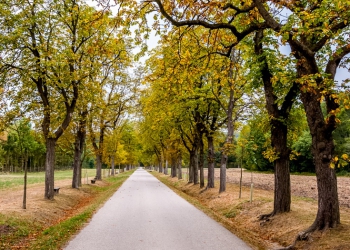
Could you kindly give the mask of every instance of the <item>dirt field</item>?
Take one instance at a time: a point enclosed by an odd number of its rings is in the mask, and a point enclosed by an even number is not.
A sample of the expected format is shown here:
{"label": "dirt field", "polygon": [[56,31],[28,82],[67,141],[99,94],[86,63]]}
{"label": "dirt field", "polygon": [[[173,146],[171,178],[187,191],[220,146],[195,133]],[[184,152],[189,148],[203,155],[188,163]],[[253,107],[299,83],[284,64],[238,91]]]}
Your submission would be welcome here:
{"label": "dirt field", "polygon": [[[316,176],[309,176],[291,175],[291,187],[292,195],[302,197],[306,197],[311,198],[317,200],[317,189]],[[259,189],[268,190],[274,190],[274,175],[270,174],[252,173],[248,171],[243,171],[242,179],[244,186],[250,186],[251,182],[251,178],[253,179],[254,187]],[[338,188],[339,202],[341,206],[350,207],[350,177],[338,177],[337,180],[338,184]],[[238,184],[240,177],[240,169],[228,169],[227,174],[227,182]],[[215,178],[219,178],[219,169],[215,169]]]}
{"label": "dirt field", "polygon": [[[302,197],[306,197],[311,198],[317,200],[317,191],[316,176],[309,176],[291,175],[291,185],[292,195]],[[243,171],[242,179],[244,186],[250,186],[251,182],[251,178],[253,178],[254,188],[266,190],[274,190],[274,175],[272,174],[252,173],[248,171]],[[350,177],[338,177],[337,180],[338,184],[338,188],[339,202],[341,206],[350,207]],[[227,182],[237,184],[239,183],[240,175],[240,169],[227,169]],[[215,178],[219,179],[219,169],[215,169]]]}

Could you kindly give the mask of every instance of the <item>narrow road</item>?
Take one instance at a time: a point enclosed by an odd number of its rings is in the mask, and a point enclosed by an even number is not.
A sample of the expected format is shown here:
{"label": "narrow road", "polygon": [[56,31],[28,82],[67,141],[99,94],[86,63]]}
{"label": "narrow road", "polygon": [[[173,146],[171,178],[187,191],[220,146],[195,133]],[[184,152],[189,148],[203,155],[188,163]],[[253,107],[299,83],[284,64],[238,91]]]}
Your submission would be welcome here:
{"label": "narrow road", "polygon": [[143,169],[138,169],[134,173],[105,204],[93,217],[87,226],[66,246],[65,250],[137,250],[141,249],[150,250],[210,250],[246,250],[251,249],[245,243],[215,221],[180,197],[153,176]]}

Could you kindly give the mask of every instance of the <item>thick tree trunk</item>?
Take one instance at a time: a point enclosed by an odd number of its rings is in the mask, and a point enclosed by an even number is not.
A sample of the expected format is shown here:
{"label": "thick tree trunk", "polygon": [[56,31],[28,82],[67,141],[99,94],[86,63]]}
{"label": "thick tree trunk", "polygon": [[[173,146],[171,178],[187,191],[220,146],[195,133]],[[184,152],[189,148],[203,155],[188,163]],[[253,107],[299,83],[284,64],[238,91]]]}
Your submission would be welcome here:
{"label": "thick tree trunk", "polygon": [[159,163],[159,173],[163,173],[163,165],[161,164],[163,164],[161,160]]}
{"label": "thick tree trunk", "polygon": [[318,96],[311,92],[301,92],[301,98],[303,102],[312,139],[312,152],[316,169],[317,184],[318,190],[318,210],[316,218],[309,231],[320,230],[336,227],[340,222],[340,216],[336,174],[334,169],[330,167],[331,162],[334,155],[334,144],[332,134],[335,127],[330,124],[335,122],[334,117],[325,122],[319,100]]}
{"label": "thick tree trunk", "polygon": [[78,184],[80,188],[82,185],[82,176],[83,178],[82,171],[82,161],[80,161],[80,168],[79,166],[80,174],[79,172],[80,178],[78,180]]}
{"label": "thick tree trunk", "polygon": [[275,182],[274,197],[274,209],[271,215],[273,215],[290,211],[291,197],[290,173],[289,164],[289,159],[290,151],[287,145],[287,126],[281,121],[276,121],[276,120],[272,123],[280,123],[277,125],[272,125],[271,131],[271,135],[272,145],[275,149],[279,157],[275,160],[274,165],[274,178]]}
{"label": "thick tree trunk", "polygon": [[200,175],[200,188],[204,188],[205,184],[204,173],[204,147],[202,139],[199,141],[201,141],[199,147],[199,158],[198,162]]}
{"label": "thick tree trunk", "polygon": [[207,188],[214,188],[214,179],[215,163],[214,144],[213,138],[212,134],[208,134],[210,135],[207,135],[208,147],[208,179]]}
{"label": "thick tree trunk", "polygon": [[193,149],[191,152],[190,150],[190,155],[189,172],[189,179],[188,183],[194,183],[195,166],[195,152]]}
{"label": "thick tree trunk", "polygon": [[223,151],[221,157],[220,174],[220,184],[219,193],[225,192],[226,190],[226,171],[228,159],[228,155],[227,153]]}
{"label": "thick tree trunk", "polygon": [[54,197],[54,173],[55,157],[55,153],[56,139],[52,138],[47,138],[46,141],[46,149],[45,170],[45,194],[44,198],[47,199],[52,200]]}
{"label": "thick tree trunk", "polygon": [[167,175],[168,175],[168,160],[166,160],[164,171],[164,174]]}
{"label": "thick tree trunk", "polygon": [[182,179],[182,159],[181,155],[178,159],[178,164],[177,162],[178,170],[178,179]]}
{"label": "thick tree trunk", "polygon": [[197,150],[198,149],[194,150],[194,157],[193,161],[194,159],[193,165],[194,163],[193,168],[193,184],[195,184],[195,185],[199,183],[198,174],[198,154]]}
{"label": "thick tree trunk", "polygon": [[102,178],[102,154],[98,152],[96,155],[96,178],[97,180],[101,180]]}
{"label": "thick tree trunk", "polygon": [[82,171],[81,166],[82,168],[82,155],[86,138],[86,125],[87,127],[86,119],[88,112],[89,111],[84,111],[79,114],[81,115],[79,123],[75,141],[75,150],[74,154],[73,171],[72,188],[79,188],[81,185]]}
{"label": "thick tree trunk", "polygon": [[115,174],[115,158],[114,154],[111,158],[111,173],[112,171],[111,175],[114,176]]}
{"label": "thick tree trunk", "polygon": [[[81,145],[80,147],[81,140],[77,134],[75,141],[74,148],[74,156],[73,169],[72,188],[79,188],[79,179],[81,179],[81,172],[80,168],[81,164],[81,153],[82,155],[81,149]],[[79,134],[79,132],[77,133]]]}
{"label": "thick tree trunk", "polygon": [[175,160],[174,159],[171,163],[171,177],[173,178],[177,176],[177,170],[176,172],[177,166],[177,161]]}
{"label": "thick tree trunk", "polygon": [[266,108],[270,117],[271,135],[271,146],[273,147],[278,158],[274,163],[274,208],[271,214],[261,215],[260,219],[264,219],[273,215],[290,211],[291,199],[291,191],[289,162],[290,150],[287,145],[287,135],[288,131],[287,126],[287,121],[289,117],[290,110],[298,93],[298,85],[294,82],[286,95],[280,108],[277,103],[277,97],[274,90],[272,80],[273,76],[270,71],[265,54],[264,53],[262,44],[263,34],[263,29],[256,32],[255,41],[255,51],[258,56],[261,63],[261,74],[263,82],[266,102]]}
{"label": "thick tree trunk", "polygon": [[233,136],[233,129],[232,112],[232,108],[228,118],[228,130],[225,142],[222,149],[221,156],[220,175],[220,184],[219,193],[227,191],[226,190],[226,171],[228,159],[228,154],[232,144]]}

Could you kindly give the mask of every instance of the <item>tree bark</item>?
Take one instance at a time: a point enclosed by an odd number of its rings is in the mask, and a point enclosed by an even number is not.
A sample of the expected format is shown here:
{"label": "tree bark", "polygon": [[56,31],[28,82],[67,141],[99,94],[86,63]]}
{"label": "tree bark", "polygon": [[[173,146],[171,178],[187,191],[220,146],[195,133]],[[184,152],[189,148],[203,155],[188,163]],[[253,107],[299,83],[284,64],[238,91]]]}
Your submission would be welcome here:
{"label": "tree bark", "polygon": [[55,153],[56,139],[54,138],[47,138],[46,141],[46,148],[45,169],[45,198],[51,200],[54,198],[54,173],[55,157]]}
{"label": "tree bark", "polygon": [[114,176],[115,176],[115,158],[114,154],[111,158],[111,173],[112,171],[111,175]]}
{"label": "tree bark", "polygon": [[220,171],[220,182],[219,193],[225,192],[226,190],[226,171],[228,159],[228,154],[224,152],[222,152],[221,160]]}
{"label": "tree bark", "polygon": [[[228,110],[228,114],[227,129],[228,129],[225,142],[223,146],[221,154],[220,175],[220,182],[219,193],[225,192],[226,190],[226,171],[229,151],[231,147],[233,139],[233,133],[234,133],[232,116],[233,106],[233,92],[232,95],[232,100],[230,100],[230,102]],[[231,92],[232,90],[234,88],[231,88]]]}
{"label": "tree bark", "polygon": [[176,172],[177,168],[177,159],[173,160],[172,159],[171,166],[171,177],[173,178],[177,176],[177,170]]}
{"label": "tree bark", "polygon": [[215,162],[214,145],[213,136],[210,132],[210,134],[207,134],[208,148],[208,179],[207,188],[214,188],[214,180]]}
{"label": "tree bark", "polygon": [[196,185],[200,182],[198,182],[198,176],[199,178],[198,173],[198,152],[197,147],[194,151],[193,168],[193,184]]}
{"label": "tree bark", "polygon": [[163,166],[162,163],[163,165],[162,161],[162,159],[159,163],[159,173],[163,173]]}
{"label": "tree bark", "polygon": [[289,160],[290,150],[287,146],[287,126],[280,121],[273,121],[279,125],[277,126],[272,125],[271,130],[271,137],[272,145],[275,149],[278,155],[278,159],[275,160],[274,165],[274,179],[275,183],[274,196],[274,207],[273,211],[271,215],[288,212],[290,211],[291,199],[291,192],[290,175]]}
{"label": "tree bark", "polygon": [[319,96],[311,92],[301,92],[301,98],[303,102],[312,139],[312,152],[316,169],[317,184],[318,190],[318,209],[316,219],[308,231],[323,230],[330,227],[333,228],[340,224],[340,216],[336,174],[335,169],[330,167],[331,162],[334,155],[334,145],[332,133],[335,128],[331,126],[332,121],[325,122],[319,100]]}
{"label": "tree bark", "polygon": [[79,188],[81,184],[81,177],[82,179],[81,172],[81,162],[82,154],[86,137],[86,121],[87,111],[85,111],[81,113],[81,117],[79,123],[77,132],[75,140],[74,155],[73,169],[72,188]]}
{"label": "tree bark", "polygon": [[167,159],[165,163],[164,174],[167,175],[168,175],[168,161]]}
{"label": "tree bark", "polygon": [[190,152],[190,156],[189,173],[189,179],[188,183],[194,183],[195,166],[195,152],[196,151],[192,150]]}
{"label": "tree bark", "polygon": [[202,137],[200,138],[199,151],[199,158],[198,162],[200,175],[200,188],[204,188],[205,184],[204,175],[204,146]]}
{"label": "tree bark", "polygon": [[28,164],[28,155],[26,155],[24,162],[24,187],[23,200],[23,204],[22,208],[25,209],[26,209],[27,193],[27,180]]}
{"label": "tree bark", "polygon": [[177,162],[178,168],[178,179],[182,179],[182,159],[181,154],[178,159],[178,164]]}
{"label": "tree bark", "polygon": [[102,178],[102,153],[98,152],[96,155],[96,178],[97,180],[101,180]]}

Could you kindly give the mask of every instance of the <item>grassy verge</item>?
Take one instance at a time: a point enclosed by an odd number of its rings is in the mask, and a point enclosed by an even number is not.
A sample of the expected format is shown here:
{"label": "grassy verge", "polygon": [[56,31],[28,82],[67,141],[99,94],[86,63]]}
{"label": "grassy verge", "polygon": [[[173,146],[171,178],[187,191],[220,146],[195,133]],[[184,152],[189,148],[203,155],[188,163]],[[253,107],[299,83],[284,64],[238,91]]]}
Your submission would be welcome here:
{"label": "grassy verge", "polygon": [[86,185],[82,187],[85,188],[84,192],[89,192],[89,201],[77,209],[77,212],[73,213],[61,220],[49,226],[30,220],[23,219],[13,216],[6,216],[0,215],[0,225],[8,227],[8,230],[2,230],[4,234],[0,236],[0,249],[60,249],[70,238],[73,235],[82,228],[84,224],[89,220],[97,209],[112,195],[133,172],[134,171],[130,171],[119,174],[114,177],[110,177],[103,180],[103,185],[99,186],[95,185]]}
{"label": "grassy verge", "polygon": [[[273,207],[273,191],[254,189],[254,196],[252,202],[250,202],[250,187],[242,187],[242,198],[238,198],[239,186],[228,182],[226,192],[219,194],[218,189],[219,184],[215,182],[216,188],[207,190],[200,189],[198,185],[188,184],[186,180],[180,180],[159,173],[154,171],[152,174],[182,197],[211,217],[249,244],[254,249],[278,249],[289,246],[294,240],[298,233],[308,228],[314,221],[317,211],[317,201],[309,198],[293,196],[291,212],[274,216],[269,221],[261,221],[258,219],[259,215],[271,212]],[[350,230],[350,209],[345,207],[341,207],[341,225],[334,229],[330,229],[326,231],[313,233],[308,241],[299,242],[295,249],[321,250],[348,250],[350,245],[350,238],[348,237]]]}
{"label": "grassy verge", "polygon": [[[13,173],[9,174],[0,174],[0,190],[3,189],[10,189],[23,186],[24,178],[24,173]],[[45,172],[29,172],[28,175],[27,179],[27,183],[30,184],[43,183],[45,179]],[[64,170],[62,171],[55,171],[55,181],[59,180],[63,180],[72,178],[72,170]],[[82,173],[84,178],[87,176],[94,176],[96,173],[96,169],[83,169]]]}

